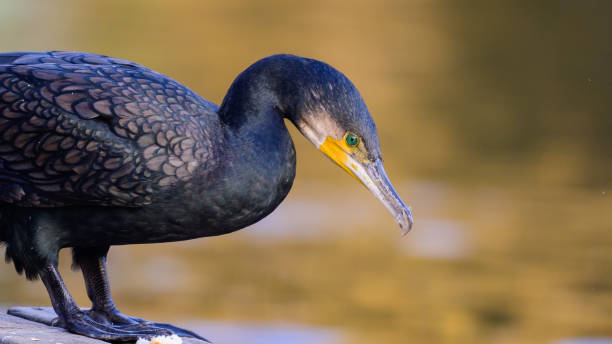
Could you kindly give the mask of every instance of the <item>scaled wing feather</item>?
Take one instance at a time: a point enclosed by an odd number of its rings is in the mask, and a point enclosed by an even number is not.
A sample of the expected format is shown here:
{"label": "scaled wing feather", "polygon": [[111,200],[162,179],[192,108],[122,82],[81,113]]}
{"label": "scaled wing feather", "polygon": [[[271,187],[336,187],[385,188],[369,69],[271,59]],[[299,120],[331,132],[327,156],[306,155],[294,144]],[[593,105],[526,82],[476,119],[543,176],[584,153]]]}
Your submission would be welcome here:
{"label": "scaled wing feather", "polygon": [[26,206],[58,206],[74,204],[86,204],[112,206],[141,206],[150,203],[155,188],[166,188],[190,179],[198,167],[206,163],[210,155],[210,141],[217,140],[204,128],[218,125],[216,114],[217,107],[171,79],[137,64],[113,58],[86,53],[53,52],[0,54],[0,201]]}

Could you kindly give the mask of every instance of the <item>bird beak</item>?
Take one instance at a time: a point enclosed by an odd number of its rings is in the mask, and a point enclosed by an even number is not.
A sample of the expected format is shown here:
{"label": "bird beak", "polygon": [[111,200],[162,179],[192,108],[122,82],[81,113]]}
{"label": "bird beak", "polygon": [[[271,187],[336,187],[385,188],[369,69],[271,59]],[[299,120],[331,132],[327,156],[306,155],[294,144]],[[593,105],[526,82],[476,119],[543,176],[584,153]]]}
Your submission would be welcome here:
{"label": "bird beak", "polygon": [[363,165],[356,164],[357,169],[353,172],[357,177],[391,213],[402,231],[402,235],[408,234],[413,225],[413,219],[411,210],[402,200],[393,187],[384,170],[381,159],[378,159],[374,162],[369,162]]}
{"label": "bird beak", "polygon": [[373,193],[376,198],[389,210],[400,227],[403,235],[409,232],[413,224],[413,220],[411,210],[401,199],[393,187],[386,174],[380,158],[373,162],[369,161],[360,161],[343,149],[333,139],[327,138],[324,143],[319,146],[319,149],[333,161],[354,177]]}

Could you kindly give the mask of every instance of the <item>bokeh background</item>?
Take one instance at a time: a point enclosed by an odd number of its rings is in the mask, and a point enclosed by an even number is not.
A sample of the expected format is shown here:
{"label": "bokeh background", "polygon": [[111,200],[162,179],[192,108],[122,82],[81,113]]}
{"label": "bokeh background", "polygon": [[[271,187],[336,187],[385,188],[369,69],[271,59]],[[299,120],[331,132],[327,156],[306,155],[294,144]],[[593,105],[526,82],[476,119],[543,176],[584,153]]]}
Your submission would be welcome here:
{"label": "bokeh background", "polygon": [[[391,217],[366,190],[331,163],[292,128],[298,153],[298,170],[294,188],[279,210],[253,227],[225,236],[180,243],[112,248],[109,258],[111,279],[116,302],[125,313],[186,324],[219,343],[576,343],[595,338],[612,338],[612,41],[611,1],[398,1],[315,0],[311,1],[9,1],[0,1],[0,51],[73,50],[93,52],[133,60],[175,78],[218,105],[234,77],[255,60],[274,53],[291,53],[324,60],[344,72],[359,88],[378,126],[387,171],[402,197],[413,207],[416,224],[412,232],[402,238]],[[0,305],[50,304],[41,283],[28,282],[7,265],[0,265]],[[71,290],[82,306],[88,303],[79,273],[69,270],[69,252],[63,252],[61,266]]]}

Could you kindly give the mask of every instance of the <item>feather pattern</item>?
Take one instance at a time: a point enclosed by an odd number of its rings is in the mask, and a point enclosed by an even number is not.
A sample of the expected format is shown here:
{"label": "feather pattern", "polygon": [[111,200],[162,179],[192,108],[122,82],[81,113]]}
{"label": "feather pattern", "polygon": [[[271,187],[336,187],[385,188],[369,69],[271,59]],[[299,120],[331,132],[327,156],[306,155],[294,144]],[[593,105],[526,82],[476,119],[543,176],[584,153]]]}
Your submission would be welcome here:
{"label": "feather pattern", "polygon": [[137,64],[119,59],[87,53],[50,52],[0,54],[0,201],[28,207],[53,207],[71,205],[131,206],[136,207],[150,204],[155,190],[170,188],[177,183],[190,181],[195,171],[209,160],[218,130],[203,130],[219,125],[216,105],[205,100],[177,82]]}

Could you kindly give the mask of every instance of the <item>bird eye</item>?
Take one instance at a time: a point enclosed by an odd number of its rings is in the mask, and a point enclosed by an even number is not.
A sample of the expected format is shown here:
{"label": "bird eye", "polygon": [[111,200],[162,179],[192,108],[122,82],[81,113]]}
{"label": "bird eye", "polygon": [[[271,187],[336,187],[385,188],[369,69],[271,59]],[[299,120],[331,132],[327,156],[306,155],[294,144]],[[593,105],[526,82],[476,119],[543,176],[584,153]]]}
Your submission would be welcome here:
{"label": "bird eye", "polygon": [[352,133],[347,133],[345,139],[346,144],[351,147],[354,147],[358,145],[359,143],[359,138],[356,134]]}

